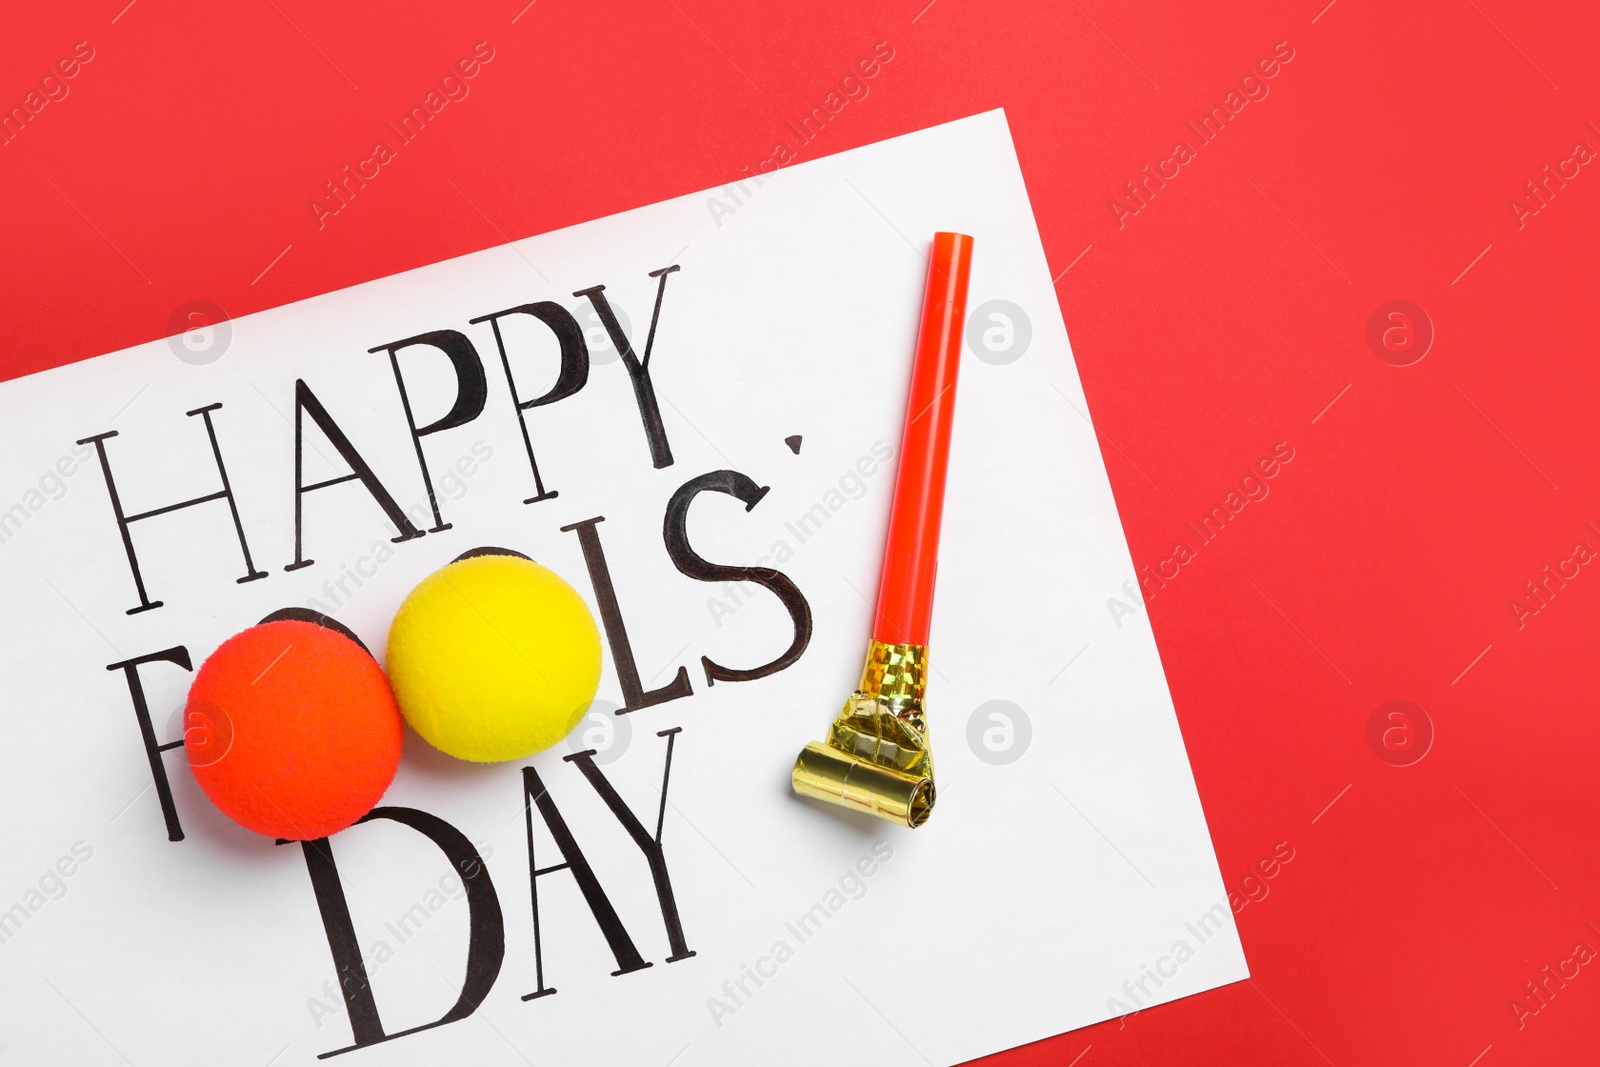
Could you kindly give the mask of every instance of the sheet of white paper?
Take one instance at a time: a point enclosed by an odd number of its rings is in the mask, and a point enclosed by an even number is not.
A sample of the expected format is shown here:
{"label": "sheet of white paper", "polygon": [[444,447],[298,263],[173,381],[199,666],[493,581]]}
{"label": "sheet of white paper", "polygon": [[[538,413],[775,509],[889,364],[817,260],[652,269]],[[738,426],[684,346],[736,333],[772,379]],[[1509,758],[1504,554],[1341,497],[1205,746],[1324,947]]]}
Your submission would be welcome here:
{"label": "sheet of white paper", "polygon": [[[181,748],[161,756],[185,839],[170,842],[124,674],[106,665],[182,645],[197,666],[226,637],[285,605],[330,611],[381,655],[394,609],[420,578],[476,545],[510,546],[554,568],[600,610],[572,523],[604,515],[598,530],[645,688],[666,686],[682,666],[694,692],[622,717],[594,713],[565,744],[516,765],[468,766],[433,752],[412,733],[386,803],[435,813],[478,843],[504,914],[504,965],[470,1017],[348,1053],[365,1064],[770,1063],[952,1064],[1248,976],[1004,116],[993,112],[769,174],[760,182],[683,197],[231,321],[225,352],[215,338],[153,343],[0,385],[0,650],[6,697],[0,816],[0,1043],[13,1063],[305,1065],[353,1040],[303,853],[235,827],[198,790]],[[941,802],[915,833],[796,799],[788,786],[795,752],[824,732],[857,678],[869,621],[931,234],[944,228],[975,236],[969,343],[960,381],[928,696]],[[409,827],[378,820],[331,838],[383,1027],[391,1035],[439,1019],[461,991],[469,909],[441,851]],[[447,530],[404,543],[358,481],[305,495],[305,569],[285,571],[294,558],[295,380],[303,379],[419,527],[435,524],[384,344],[447,328],[470,337],[488,371],[489,399],[479,418],[422,440]],[[748,668],[777,657],[794,633],[788,613],[766,589],[692,581],[667,558],[661,526],[668,498],[694,476],[729,468],[770,489],[753,509],[712,491],[691,506],[689,540],[710,561],[777,567],[799,585],[815,621],[809,645],[795,665],[757,681],[708,685],[701,659]],[[526,414],[548,499],[539,501],[493,332],[474,318],[544,299],[564,304],[588,330],[593,367],[580,392]],[[522,765],[536,767],[648,967],[623,974],[568,871],[538,878],[544,997],[536,975]],[[669,730],[677,726],[662,839],[689,959],[672,955],[645,856],[565,754],[592,746],[605,776],[653,831]],[[131,535],[153,609],[142,613],[98,459],[76,440],[101,433],[125,511],[137,514],[220,488],[199,407],[219,403],[211,415],[254,563],[270,576],[249,583],[227,507],[221,500],[134,522]],[[642,348],[660,283],[649,272],[670,266],[649,366],[673,462],[654,467],[628,372],[580,291],[601,284]],[[443,355],[419,346],[400,355],[419,425],[443,416],[455,386]],[[555,341],[527,315],[505,333],[523,399],[555,382]],[[159,742],[177,739],[189,673],[167,661],[140,668]],[[348,471],[307,419],[306,483]],[[539,867],[561,862],[537,810],[531,822]],[[609,647],[600,696],[613,709],[624,699]]]}

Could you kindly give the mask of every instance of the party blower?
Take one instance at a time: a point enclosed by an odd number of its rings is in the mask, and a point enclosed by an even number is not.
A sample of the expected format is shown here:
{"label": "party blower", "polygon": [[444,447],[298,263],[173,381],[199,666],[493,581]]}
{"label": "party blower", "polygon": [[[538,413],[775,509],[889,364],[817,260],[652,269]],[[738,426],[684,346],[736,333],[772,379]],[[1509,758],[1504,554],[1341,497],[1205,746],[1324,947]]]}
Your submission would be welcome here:
{"label": "party blower", "polygon": [[792,773],[794,792],[915,828],[927,821],[936,800],[934,773],[923,703],[928,664],[928,645],[951,430],[973,244],[970,236],[940,231],[934,239],[873,626],[861,682],[831,726],[826,744],[811,742],[800,753]]}

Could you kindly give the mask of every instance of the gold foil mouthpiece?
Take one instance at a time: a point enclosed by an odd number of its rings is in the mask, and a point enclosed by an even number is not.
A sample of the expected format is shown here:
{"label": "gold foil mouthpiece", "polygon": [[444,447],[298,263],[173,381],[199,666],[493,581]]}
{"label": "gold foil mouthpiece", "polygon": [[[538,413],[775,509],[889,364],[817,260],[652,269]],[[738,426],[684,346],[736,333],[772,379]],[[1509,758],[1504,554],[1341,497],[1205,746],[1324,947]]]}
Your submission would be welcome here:
{"label": "gold foil mouthpiece", "polygon": [[801,750],[791,778],[795,792],[914,828],[928,820],[936,798],[931,755],[922,703],[927,671],[927,646],[912,644],[890,644],[873,640],[869,645],[861,682],[833,723],[826,744],[813,742]]}

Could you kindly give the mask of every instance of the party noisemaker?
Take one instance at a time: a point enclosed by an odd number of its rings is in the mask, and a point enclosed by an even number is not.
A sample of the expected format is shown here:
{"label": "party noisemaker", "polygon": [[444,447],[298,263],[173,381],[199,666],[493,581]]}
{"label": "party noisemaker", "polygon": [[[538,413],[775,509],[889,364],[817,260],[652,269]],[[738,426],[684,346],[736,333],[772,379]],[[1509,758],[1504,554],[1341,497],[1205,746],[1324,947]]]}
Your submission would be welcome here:
{"label": "party noisemaker", "polygon": [[915,828],[928,819],[935,801],[934,773],[923,704],[928,662],[928,645],[949,448],[971,260],[973,238],[941,231],[935,235],[902,437],[902,444],[873,624],[861,681],[833,723],[826,743],[811,742],[801,752],[791,773],[794,792]]}

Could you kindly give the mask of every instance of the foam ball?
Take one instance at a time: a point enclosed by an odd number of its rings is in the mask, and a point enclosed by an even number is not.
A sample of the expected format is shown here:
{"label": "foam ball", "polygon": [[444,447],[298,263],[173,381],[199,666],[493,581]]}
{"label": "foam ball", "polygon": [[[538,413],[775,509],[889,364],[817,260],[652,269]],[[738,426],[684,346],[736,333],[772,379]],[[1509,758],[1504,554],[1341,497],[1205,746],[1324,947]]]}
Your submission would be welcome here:
{"label": "foam ball", "polygon": [[228,639],[203,663],[190,689],[184,717],[184,744],[198,785],[223,812],[248,829],[277,838],[308,840],[328,836],[353,824],[379,801],[396,773],[404,734],[400,714],[382,668],[352,634],[309,621],[271,618]]}
{"label": "foam ball", "polygon": [[406,719],[427,742],[457,758],[479,763],[520,759],[551,746],[571,732],[595,697],[600,678],[601,652],[598,630],[586,603],[570,585],[552,571],[522,556],[498,553],[465,555],[423,580],[404,600],[389,631],[387,663],[393,689]]}

